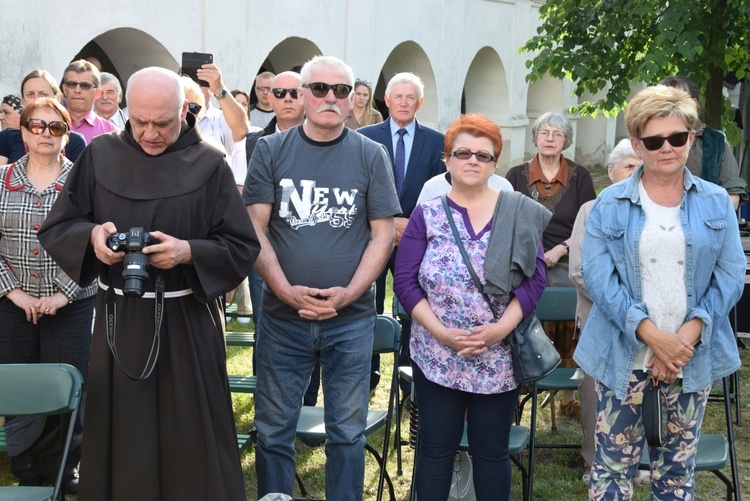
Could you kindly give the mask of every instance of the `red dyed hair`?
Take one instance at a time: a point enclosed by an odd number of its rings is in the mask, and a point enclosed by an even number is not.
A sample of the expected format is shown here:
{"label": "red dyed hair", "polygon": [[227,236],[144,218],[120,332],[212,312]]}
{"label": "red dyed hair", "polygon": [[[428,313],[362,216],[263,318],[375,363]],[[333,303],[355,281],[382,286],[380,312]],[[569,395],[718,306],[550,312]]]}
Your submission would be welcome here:
{"label": "red dyed hair", "polygon": [[24,128],[26,123],[30,118],[32,114],[38,110],[43,109],[47,109],[59,115],[68,126],[69,132],[71,127],[71,119],[67,110],[54,98],[42,98],[26,105],[21,114],[20,123]]}
{"label": "red dyed hair", "polygon": [[485,137],[491,141],[494,150],[493,154],[497,160],[500,156],[503,146],[503,141],[500,129],[494,122],[484,115],[476,114],[464,114],[452,122],[445,133],[444,150],[447,157],[453,152],[453,146],[458,135],[462,133],[468,134],[474,137]]}

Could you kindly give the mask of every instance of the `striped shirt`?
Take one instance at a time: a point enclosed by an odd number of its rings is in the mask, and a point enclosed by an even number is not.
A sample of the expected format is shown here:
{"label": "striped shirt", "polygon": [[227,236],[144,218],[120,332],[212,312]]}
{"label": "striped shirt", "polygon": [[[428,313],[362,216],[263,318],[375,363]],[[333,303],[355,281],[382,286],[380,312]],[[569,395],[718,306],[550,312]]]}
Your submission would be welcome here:
{"label": "striped shirt", "polygon": [[58,292],[64,294],[70,301],[90,297],[96,293],[96,284],[92,283],[83,289],[79,286],[59,268],[38,242],[37,233],[60,193],[73,164],[67,158],[63,158],[62,170],[54,183],[44,189],[41,193],[29,182],[26,173],[27,154],[14,163],[0,167],[0,262],[0,296],[4,296],[14,289],[19,288],[33,297],[50,296]]}

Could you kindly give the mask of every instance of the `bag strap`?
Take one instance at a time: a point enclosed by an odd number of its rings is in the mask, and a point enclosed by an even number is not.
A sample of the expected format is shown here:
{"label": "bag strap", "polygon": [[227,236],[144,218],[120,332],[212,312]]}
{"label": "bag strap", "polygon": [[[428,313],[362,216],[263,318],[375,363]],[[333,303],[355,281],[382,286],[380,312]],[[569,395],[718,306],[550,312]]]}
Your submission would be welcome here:
{"label": "bag strap", "polygon": [[450,209],[447,199],[447,195],[443,194],[441,197],[442,204],[445,211],[456,243],[465,264],[468,269],[474,283],[481,295],[488,305],[495,319],[498,320],[499,316],[487,295],[483,291],[483,287],[472,265],[463,245]]}

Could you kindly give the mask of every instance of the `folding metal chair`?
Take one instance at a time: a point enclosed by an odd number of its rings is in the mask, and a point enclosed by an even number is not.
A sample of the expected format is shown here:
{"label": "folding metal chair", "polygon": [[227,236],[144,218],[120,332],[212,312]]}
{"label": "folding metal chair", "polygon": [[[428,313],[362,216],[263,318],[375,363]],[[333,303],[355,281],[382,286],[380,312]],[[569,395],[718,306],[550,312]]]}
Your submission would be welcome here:
{"label": "folding metal chair", "polygon": [[53,415],[71,413],[57,476],[54,487],[0,487],[0,500],[5,501],[21,500],[26,501],[59,501],[62,497],[62,488],[63,474],[72,439],[76,417],[78,413],[82,391],[83,377],[76,368],[67,364],[0,364],[0,415],[8,416]]}
{"label": "folding metal chair", "polygon": [[[576,321],[576,307],[577,299],[575,287],[547,287],[536,306],[536,317],[543,322],[553,322]],[[542,407],[549,405],[551,416],[551,430],[557,430],[554,396],[558,391],[569,390],[577,390],[583,379],[583,373],[580,369],[570,368],[556,368],[552,373],[537,382],[538,392],[549,392],[542,403]],[[580,448],[580,444],[536,444],[536,448]],[[530,392],[518,403],[521,415],[525,405],[531,397]]]}

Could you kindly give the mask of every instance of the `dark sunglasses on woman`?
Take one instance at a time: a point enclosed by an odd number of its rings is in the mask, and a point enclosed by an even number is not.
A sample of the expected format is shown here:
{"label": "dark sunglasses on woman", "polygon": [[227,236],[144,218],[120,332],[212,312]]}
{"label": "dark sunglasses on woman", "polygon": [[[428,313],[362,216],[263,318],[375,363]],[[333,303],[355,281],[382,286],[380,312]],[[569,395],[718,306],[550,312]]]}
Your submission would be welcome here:
{"label": "dark sunglasses on woman", "polygon": [[331,89],[334,95],[337,99],[343,99],[349,96],[353,88],[351,85],[341,83],[332,85],[320,82],[313,82],[315,83],[304,84],[303,87],[309,88],[314,96],[318,98],[322,98],[326,96]]}
{"label": "dark sunglasses on woman", "polygon": [[[283,99],[288,92],[293,99],[297,99],[298,95],[298,88],[273,88],[272,90],[273,94],[276,99]],[[316,94],[313,92],[314,96]]]}
{"label": "dark sunglasses on woman", "polygon": [[64,136],[68,131],[68,126],[65,122],[59,121],[53,121],[48,123],[40,119],[31,119],[26,122],[25,127],[29,132],[35,135],[42,135],[47,127],[52,136]]}
{"label": "dark sunglasses on woman", "polygon": [[675,133],[665,137],[661,136],[655,136],[641,137],[640,139],[647,150],[654,151],[661,149],[665,141],[668,141],[671,146],[676,147],[680,147],[685,145],[689,136],[689,131]]}
{"label": "dark sunglasses on woman", "polygon": [[188,103],[188,111],[192,114],[196,116],[201,112],[202,107],[199,103]]}

